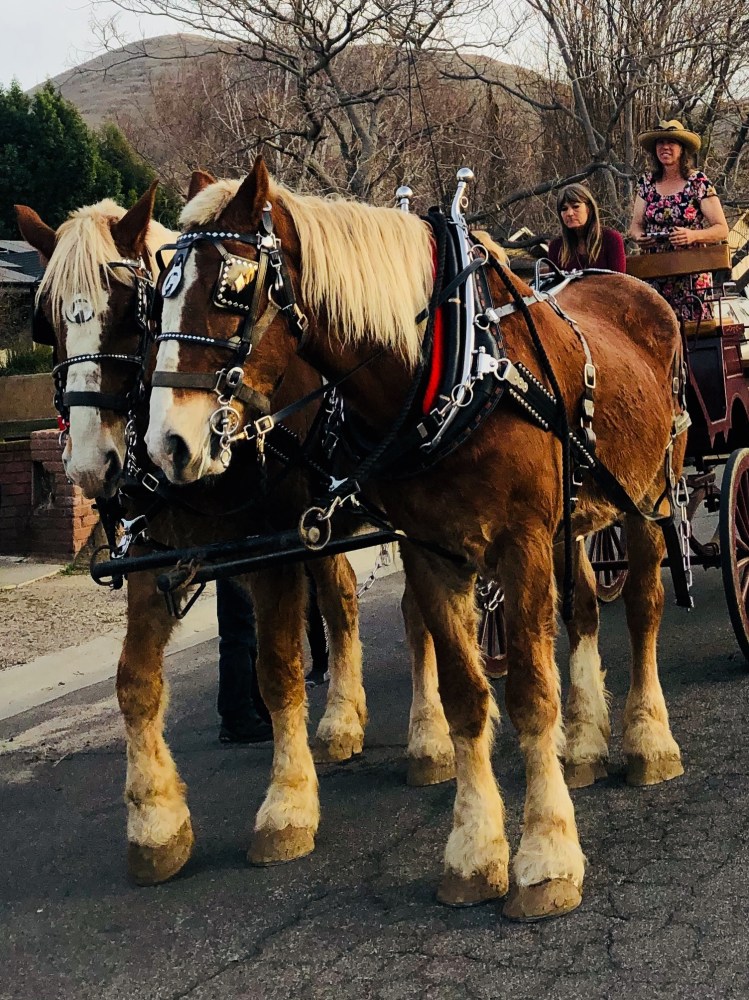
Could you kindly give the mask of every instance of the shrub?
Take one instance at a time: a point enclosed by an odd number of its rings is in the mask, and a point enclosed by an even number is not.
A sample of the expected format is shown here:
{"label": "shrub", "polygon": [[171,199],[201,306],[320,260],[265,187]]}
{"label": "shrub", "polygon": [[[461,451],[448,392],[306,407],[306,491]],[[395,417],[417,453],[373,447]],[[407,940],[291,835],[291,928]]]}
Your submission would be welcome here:
{"label": "shrub", "polygon": [[8,350],[5,362],[0,365],[0,376],[34,374],[51,372],[53,367],[52,348],[42,346],[38,347],[11,348]]}

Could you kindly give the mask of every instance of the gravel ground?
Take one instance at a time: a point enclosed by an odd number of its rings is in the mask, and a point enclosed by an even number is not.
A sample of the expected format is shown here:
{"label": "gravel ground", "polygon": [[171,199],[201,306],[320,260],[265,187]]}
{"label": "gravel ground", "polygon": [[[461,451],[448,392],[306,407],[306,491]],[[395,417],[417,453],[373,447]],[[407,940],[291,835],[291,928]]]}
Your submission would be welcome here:
{"label": "gravel ground", "polygon": [[87,572],[82,574],[60,575],[40,580],[15,589],[0,592],[0,669],[8,668],[62,648],[79,645],[94,638],[124,627],[126,618],[126,590],[115,591],[95,585]]}

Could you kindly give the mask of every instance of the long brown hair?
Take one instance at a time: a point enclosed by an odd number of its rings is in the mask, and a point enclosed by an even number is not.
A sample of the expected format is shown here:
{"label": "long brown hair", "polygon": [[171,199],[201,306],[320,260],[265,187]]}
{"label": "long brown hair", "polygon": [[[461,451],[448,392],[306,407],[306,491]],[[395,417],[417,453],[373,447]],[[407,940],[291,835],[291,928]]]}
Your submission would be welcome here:
{"label": "long brown hair", "polygon": [[589,261],[595,260],[600,253],[602,245],[602,230],[598,205],[590,191],[583,185],[575,183],[564,187],[559,191],[557,199],[557,212],[561,226],[562,249],[560,259],[562,268],[567,268],[576,252],[576,244],[579,239],[576,235],[573,242],[572,232],[564,223],[562,219],[562,210],[566,205],[582,203],[588,207],[588,219],[583,229],[582,235]]}

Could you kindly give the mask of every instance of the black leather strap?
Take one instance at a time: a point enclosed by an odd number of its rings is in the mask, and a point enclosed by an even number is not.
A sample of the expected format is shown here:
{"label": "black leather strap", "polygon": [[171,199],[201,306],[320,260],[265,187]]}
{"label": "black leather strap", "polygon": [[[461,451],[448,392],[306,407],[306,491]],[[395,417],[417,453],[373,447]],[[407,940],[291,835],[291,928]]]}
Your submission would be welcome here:
{"label": "black leather strap", "polygon": [[270,402],[267,396],[242,383],[235,387],[226,385],[226,372],[222,371],[219,375],[202,373],[155,371],[150,383],[154,387],[176,388],[196,390],[215,391],[220,395],[226,393],[251,406],[260,413],[264,415],[270,413]]}
{"label": "black leather strap", "polygon": [[131,404],[129,397],[92,391],[73,391],[64,393],[62,397],[63,405],[68,408],[75,406],[85,406],[125,414],[129,412]]}

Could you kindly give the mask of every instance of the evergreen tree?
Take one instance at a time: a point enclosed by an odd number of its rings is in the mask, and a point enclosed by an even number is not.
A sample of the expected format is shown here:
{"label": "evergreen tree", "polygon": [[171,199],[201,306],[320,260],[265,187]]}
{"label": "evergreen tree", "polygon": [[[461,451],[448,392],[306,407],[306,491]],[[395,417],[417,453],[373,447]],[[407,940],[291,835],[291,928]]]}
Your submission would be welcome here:
{"label": "evergreen tree", "polygon": [[[15,81],[7,90],[0,88],[0,237],[18,239],[13,204],[22,203],[31,205],[50,226],[57,227],[73,209],[109,196],[127,208],[133,204],[155,177],[154,171],[137,156],[116,125],[107,125],[98,134],[89,129],[75,106],[62,97],[50,81],[32,96],[25,94]],[[179,210],[179,197],[173,191],[160,191],[156,214],[165,225],[173,225]]]}
{"label": "evergreen tree", "polygon": [[[131,207],[149,186],[156,176],[155,171],[135,152],[125,136],[116,125],[109,123],[103,126],[98,133],[99,153],[103,163],[117,176],[120,189],[118,199],[124,207]],[[166,226],[174,227],[182,205],[182,200],[178,193],[160,184],[157,194],[154,213],[156,218]]]}

